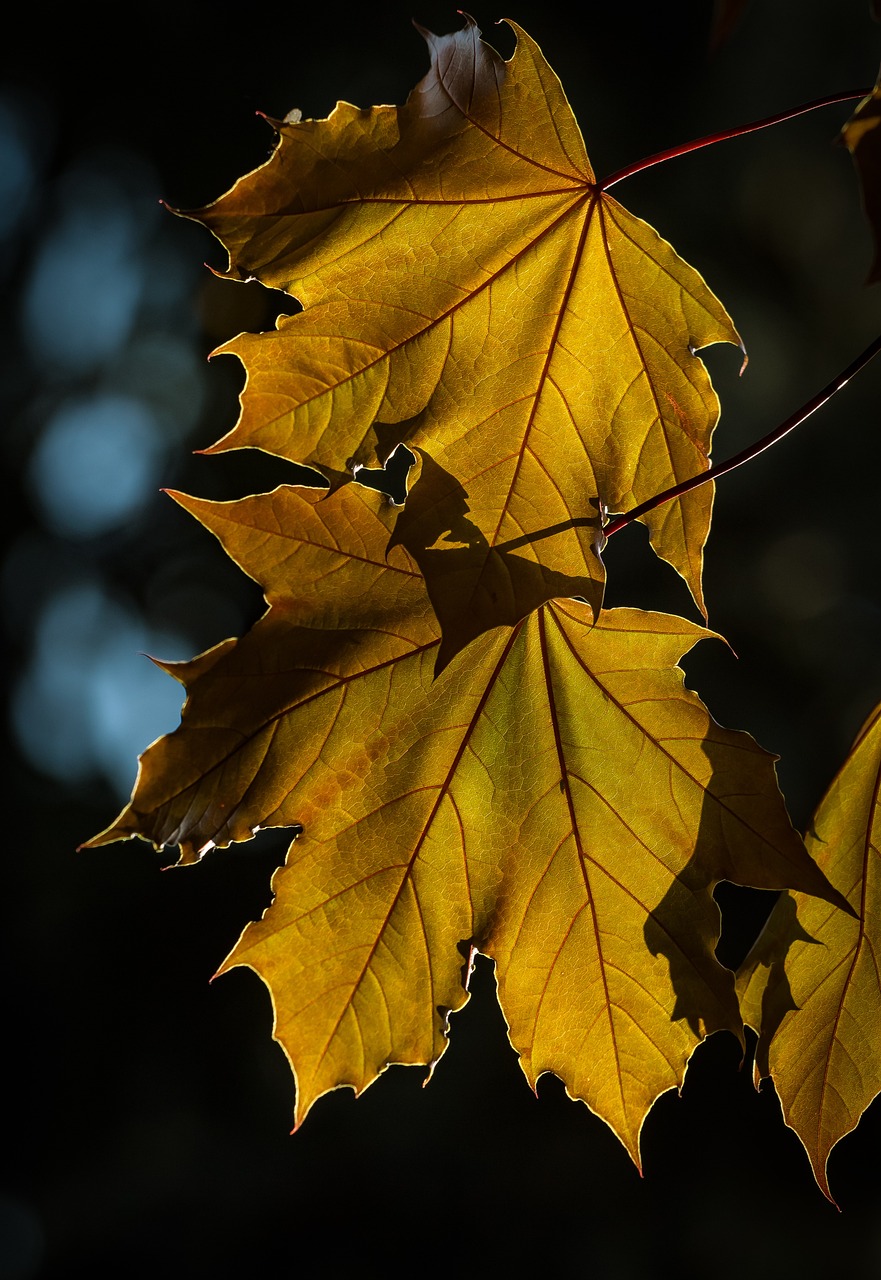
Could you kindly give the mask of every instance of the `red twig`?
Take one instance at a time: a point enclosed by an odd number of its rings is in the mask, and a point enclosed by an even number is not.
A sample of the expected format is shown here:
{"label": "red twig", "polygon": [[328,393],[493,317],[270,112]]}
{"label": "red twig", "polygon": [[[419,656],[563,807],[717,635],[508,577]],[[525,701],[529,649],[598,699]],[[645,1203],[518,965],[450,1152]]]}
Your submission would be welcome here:
{"label": "red twig", "polygon": [[646,513],[748,462],[783,438],[803,422],[846,385],[849,380],[881,351],[881,336],[879,336],[843,371],[772,432],[732,457],[638,505],[630,511],[615,517],[603,528],[606,539]]}
{"label": "red twig", "polygon": [[728,139],[736,138],[786,121],[819,108],[864,97],[873,91],[869,88],[856,91],[848,91],[819,99],[764,119],[748,124],[710,134],[687,143],[661,151],[616,171],[598,184],[600,190],[607,190],[622,180],[653,166]]}

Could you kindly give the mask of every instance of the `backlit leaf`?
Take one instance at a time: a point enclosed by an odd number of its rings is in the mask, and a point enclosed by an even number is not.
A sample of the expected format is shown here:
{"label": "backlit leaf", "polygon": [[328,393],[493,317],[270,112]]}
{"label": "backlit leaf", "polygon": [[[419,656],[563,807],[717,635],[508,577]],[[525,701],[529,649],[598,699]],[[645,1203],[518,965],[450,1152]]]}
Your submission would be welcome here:
{"label": "backlit leaf", "polygon": [[760,1032],[755,1075],[773,1077],[787,1124],[795,1130],[805,1147],[821,1190],[831,1199],[826,1165],[834,1144],[856,1127],[862,1114],[881,1089],[881,809],[881,708],[877,708],[864,726],[848,758],[819,807],[807,838],[808,848],[833,885],[845,895],[854,914],[850,915],[802,894],[782,897],[738,978],[745,1020]]}
{"label": "backlit leaf", "polygon": [[275,1031],[297,1074],[297,1123],[320,1095],[342,1085],[365,1089],[390,1062],[434,1064],[446,1048],[447,1016],[467,1000],[465,974],[472,946],[495,960],[501,1006],[530,1084],[550,1070],[609,1124],[638,1161],[640,1125],[657,1094],[681,1083],[689,1055],[702,1036],[721,1027],[741,1033],[732,975],[714,960],[719,916],[710,892],[720,878],[767,888],[794,886],[838,900],[791,827],[776,785],[772,759],[747,735],[717,726],[674,664],[707,630],[683,619],[625,608],[602,613],[595,626],[588,606],[571,600],[549,603],[514,628],[484,633],[433,678],[439,632],[420,577],[400,546],[385,558],[390,510],[377,495],[351,485],[329,496],[286,488],[229,504],[178,498],[214,533],[244,570],[265,584],[271,607],[248,635],[173,669],[188,689],[181,727],[145,752],[132,803],[94,845],[134,834],[181,847],[183,862],[268,825],[304,825],[274,883],[275,901],[260,922],[249,925],[223,967],[246,964],[263,977],[273,997]]}
{"label": "backlit leaf", "polygon": [[[563,579],[596,610],[602,599],[600,511],[621,511],[706,468],[719,404],[697,350],[717,342],[740,342],[730,319],[699,275],[652,229],[599,188],[561,85],[533,41],[519,29],[516,55],[503,63],[468,18],[462,31],[441,38],[425,32],[433,65],[404,106],[363,110],[341,102],[327,120],[278,123],[279,142],[271,159],[198,216],[229,250],[231,278],[252,278],[295,295],[306,309],[268,333],[240,336],[221,349],[238,355],[248,370],[239,423],[214,450],[253,446],[320,469],[334,484],[350,468],[384,461],[400,441],[434,460],[433,479],[451,477],[458,496],[450,514],[446,481],[438,498],[423,491],[422,508],[434,503],[436,542],[427,546],[406,507],[398,540],[438,553],[421,562],[434,600],[444,595],[445,662],[482,628],[515,622],[555,595]],[[644,516],[654,549],[683,575],[702,610],[701,556],[712,512],[711,484]],[[452,524],[466,510],[473,525],[467,567],[455,558],[455,593],[432,582],[450,573],[443,556],[461,549]]]}

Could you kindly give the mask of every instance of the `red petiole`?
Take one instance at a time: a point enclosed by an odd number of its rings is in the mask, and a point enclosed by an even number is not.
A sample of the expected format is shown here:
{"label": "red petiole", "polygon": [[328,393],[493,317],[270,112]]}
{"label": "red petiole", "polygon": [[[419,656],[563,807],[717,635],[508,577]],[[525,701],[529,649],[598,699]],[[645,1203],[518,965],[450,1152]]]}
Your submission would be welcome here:
{"label": "red petiole", "polygon": [[865,97],[872,92],[872,88],[855,91],[848,91],[818,99],[767,118],[744,125],[710,134],[684,144],[655,153],[613,173],[599,183],[598,189],[605,191],[624,179],[666,161],[701,149],[719,142],[743,136],[753,132],[779,124],[816,109]]}

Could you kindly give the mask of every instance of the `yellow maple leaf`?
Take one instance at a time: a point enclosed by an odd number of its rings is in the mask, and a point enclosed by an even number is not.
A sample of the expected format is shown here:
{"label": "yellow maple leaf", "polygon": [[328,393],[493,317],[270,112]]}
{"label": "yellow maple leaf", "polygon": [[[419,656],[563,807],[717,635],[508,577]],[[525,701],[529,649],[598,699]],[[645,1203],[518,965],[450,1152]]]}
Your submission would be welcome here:
{"label": "yellow maple leaf", "polygon": [[789,823],[769,756],[747,735],[718,727],[674,664],[707,630],[683,619],[631,609],[604,611],[595,625],[587,605],[571,600],[547,604],[513,629],[488,631],[433,678],[439,632],[421,578],[402,547],[385,556],[390,515],[379,496],[353,485],[324,498],[313,490],[281,489],[228,504],[178,497],[218,538],[243,569],[265,585],[270,608],[249,634],[171,669],[188,689],[181,727],[145,752],[131,804],[92,846],[136,834],[160,844],[180,843],[183,862],[268,825],[303,825],[273,883],[276,899],[261,921],[248,926],[223,968],[244,963],[261,975],[272,993],[276,1033],[296,1071],[298,1124],[317,1097],[342,1085],[365,1089],[389,1063],[435,1063],[446,1047],[447,1016],[468,999],[462,972],[472,947],[495,959],[501,1005],[529,1082],[550,1070],[610,1125],[637,1161],[641,1123],[658,1093],[681,1084],[688,1058],[701,1036],[724,1027],[741,1034],[733,976],[714,959],[719,924],[711,887],[721,878],[765,888],[796,887],[840,902]]}
{"label": "yellow maple leaf", "polygon": [[808,848],[833,885],[839,887],[852,909],[848,915],[801,893],[781,898],[737,979],[745,1020],[760,1033],[756,1062],[756,1079],[770,1075],[779,1094],[786,1123],[798,1134],[809,1156],[817,1182],[831,1200],[826,1163],[835,1144],[856,1127],[865,1109],[881,1090],[881,772],[881,706],[865,723],[844,765],[819,806],[807,837]]}
{"label": "yellow maple leaf", "polygon": [[[320,469],[333,482],[408,442],[434,461],[434,478],[451,476],[458,498],[447,511],[448,484],[423,496],[422,506],[435,505],[433,557],[421,561],[433,599],[443,598],[444,662],[483,628],[514,623],[554,595],[581,595],[597,610],[602,600],[601,512],[625,510],[706,469],[719,404],[697,350],[717,342],[740,342],[731,320],[703,280],[656,232],[600,188],[560,84],[535,43],[519,27],[517,54],[504,63],[468,18],[462,31],[441,38],[425,32],[433,65],[403,107],[358,108],[341,102],[327,119],[278,123],[279,141],[272,158],[196,215],[229,249],[231,278],[253,278],[296,295],[306,310],[281,320],[275,332],[239,336],[220,350],[237,354],[248,371],[238,426],[208,452],[253,446]],[[711,517],[712,484],[644,516],[655,551],[682,573],[702,611],[702,555]],[[466,564],[452,523],[467,511],[474,523]],[[405,506],[397,537],[408,546],[423,537]],[[456,556],[454,592],[446,590],[444,552]]]}

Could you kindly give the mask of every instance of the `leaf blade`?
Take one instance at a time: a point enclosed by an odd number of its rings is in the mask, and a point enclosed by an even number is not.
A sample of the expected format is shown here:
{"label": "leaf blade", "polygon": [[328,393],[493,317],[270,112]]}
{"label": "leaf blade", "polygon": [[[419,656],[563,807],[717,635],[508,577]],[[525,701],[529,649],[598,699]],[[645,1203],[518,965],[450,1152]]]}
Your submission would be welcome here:
{"label": "leaf blade", "polygon": [[827,1168],[832,1149],[854,1128],[881,1087],[881,1052],[878,1047],[878,1028],[881,1023],[881,978],[878,922],[881,917],[881,801],[881,710],[876,709],[863,727],[845,763],[820,804],[807,838],[808,848],[825,874],[844,893],[850,914],[798,894],[786,897],[775,908],[763,933],[745,962],[738,982],[745,1017],[760,1034],[755,1077],[771,1075],[780,1097],[784,1118],[803,1143],[820,1189],[832,1201]]}
{"label": "leaf blade", "polygon": [[[298,1078],[297,1124],[321,1094],[348,1084],[360,1092],[391,1062],[434,1064],[446,1048],[447,1016],[467,999],[461,963],[473,945],[495,960],[503,1012],[530,1083],[552,1069],[613,1128],[636,1160],[644,1117],[658,1094],[680,1084],[688,1057],[703,1035],[717,1029],[741,1030],[731,975],[713,957],[719,918],[710,890],[720,876],[769,888],[792,884],[832,895],[787,819],[769,757],[746,736],[716,727],[696,695],[685,689],[676,659],[708,632],[682,619],[628,609],[605,612],[594,626],[589,607],[571,600],[548,604],[515,627],[486,632],[433,679],[438,630],[421,581],[399,549],[386,563],[387,519],[378,496],[353,485],[328,496],[284,490],[226,505],[185,500],[245,570],[266,579],[270,608],[248,636],[194,663],[181,728],[146,752],[132,803],[96,844],[138,833],[160,845],[178,836],[186,862],[208,847],[248,838],[256,826],[297,824],[302,830],[273,881],[275,900],[261,921],[248,926],[223,967],[247,964],[272,990],[276,1030]],[[308,566],[302,589],[290,568],[303,555]],[[378,572],[390,590],[375,591]]]}

